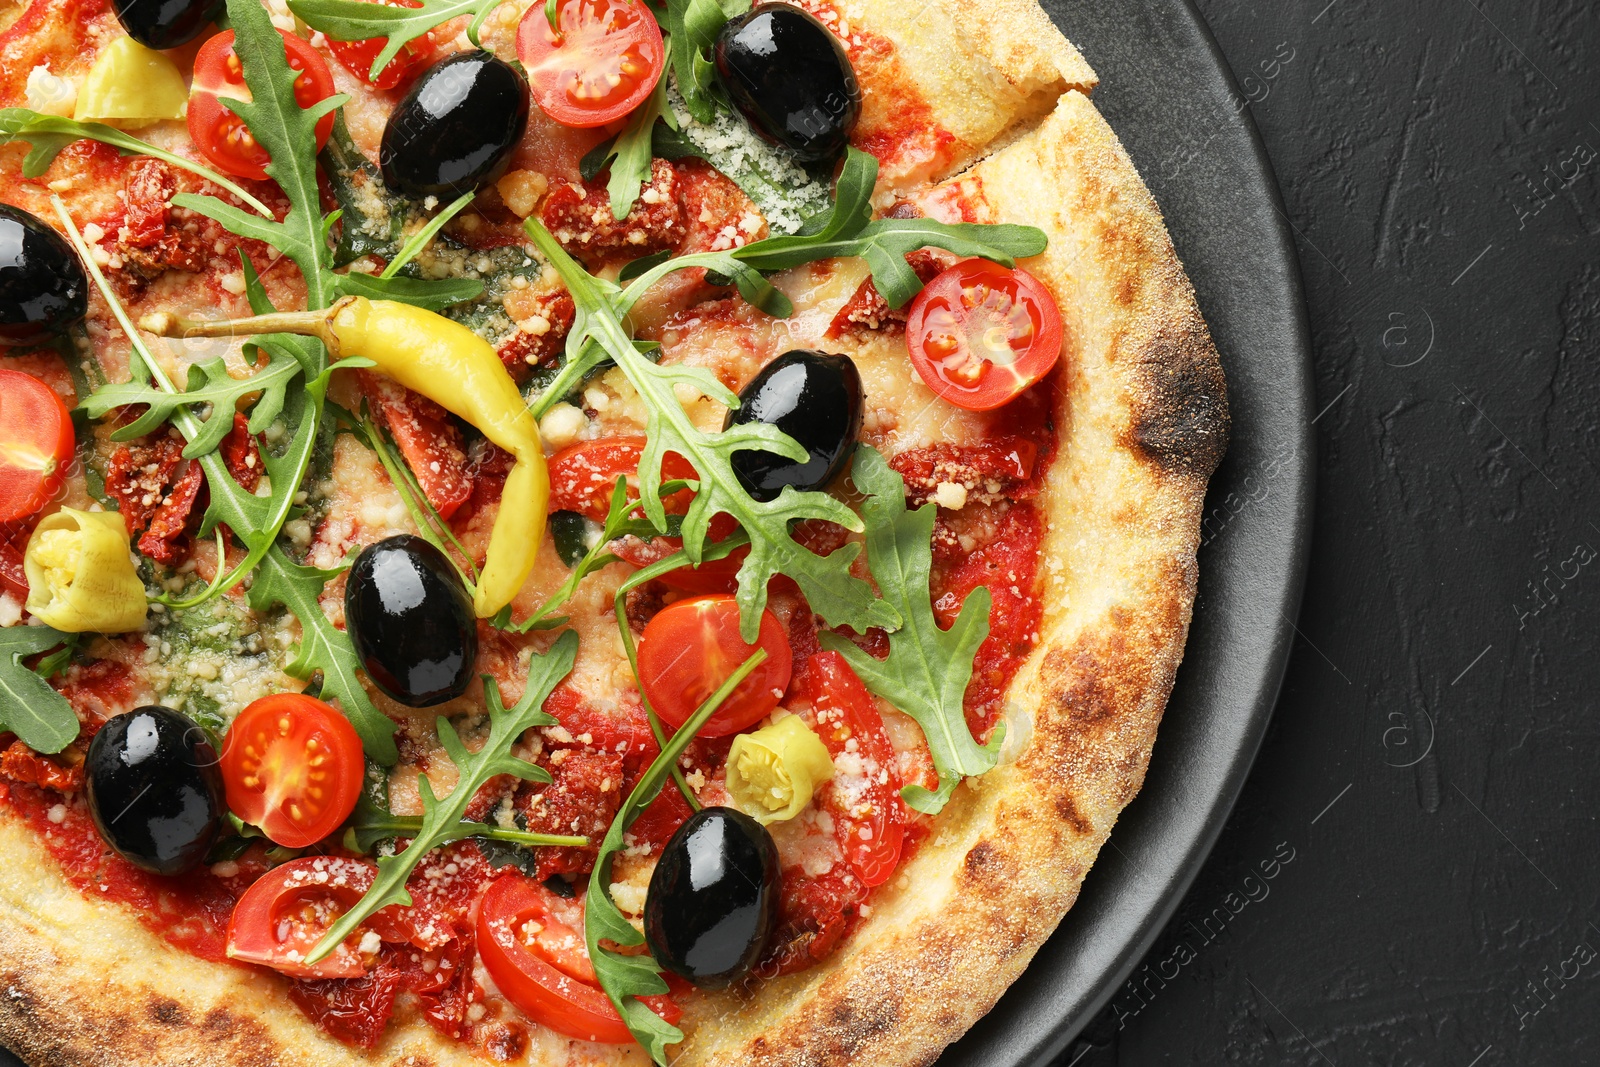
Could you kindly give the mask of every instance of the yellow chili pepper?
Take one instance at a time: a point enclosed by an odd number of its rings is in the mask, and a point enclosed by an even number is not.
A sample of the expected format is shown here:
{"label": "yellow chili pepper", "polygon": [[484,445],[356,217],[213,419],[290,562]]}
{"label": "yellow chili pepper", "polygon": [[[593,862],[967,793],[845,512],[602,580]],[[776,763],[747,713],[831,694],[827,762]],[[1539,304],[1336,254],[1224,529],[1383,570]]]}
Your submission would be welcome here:
{"label": "yellow chili pepper", "polygon": [[726,763],[726,786],[735,806],[764,825],[793,818],[809,804],[818,785],[832,778],[835,769],[826,747],[798,716],[790,715],[756,732],[737,736],[732,743]]}
{"label": "yellow chili pepper", "polygon": [[146,316],[140,328],[170,336],[200,336],[245,333],[288,332],[320,337],[333,357],[360,356],[372,360],[380,372],[458,415],[516,458],[507,478],[475,595],[474,610],[479,617],[490,618],[511,602],[531,572],[544,532],[549,491],[548,472],[536,422],[493,347],[467,328],[435,312],[392,301],[345,296],[328,310],[280,313],[227,322],[193,322],[165,314]]}
{"label": "yellow chili pepper", "polygon": [[122,515],[114,512],[93,513],[65,508],[41,521],[29,540],[23,563],[29,586],[27,610],[47,625],[64,632],[122,633],[143,628],[147,607],[145,591],[130,554],[128,536]]}
{"label": "yellow chili pepper", "polygon": [[78,95],[73,118],[80,121],[93,120],[133,129],[166,119],[173,120],[184,118],[188,93],[181,74],[171,59],[127,37],[119,37],[105,48],[92,66]]}

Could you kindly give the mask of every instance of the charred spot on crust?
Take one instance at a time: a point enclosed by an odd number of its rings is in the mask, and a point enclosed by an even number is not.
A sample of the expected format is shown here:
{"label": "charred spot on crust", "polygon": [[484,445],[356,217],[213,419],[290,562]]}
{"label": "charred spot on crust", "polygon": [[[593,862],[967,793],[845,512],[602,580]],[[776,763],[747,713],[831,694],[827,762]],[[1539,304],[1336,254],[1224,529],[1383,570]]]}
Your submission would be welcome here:
{"label": "charred spot on crust", "polygon": [[982,876],[992,872],[996,865],[996,851],[991,843],[984,841],[979,841],[965,856],[963,866],[967,875]]}
{"label": "charred spot on crust", "polygon": [[181,1005],[176,1001],[168,999],[154,1002],[149,1006],[149,1014],[151,1019],[156,1022],[168,1026],[183,1026],[187,1020],[187,1014]]}
{"label": "charred spot on crust", "polygon": [[1188,329],[1162,328],[1144,344],[1139,358],[1141,385],[1133,410],[1130,446],[1165,471],[1205,481],[1215,470],[1228,446],[1229,418],[1225,378],[1203,331],[1196,325]]}
{"label": "charred spot on crust", "polygon": [[1058,819],[1076,833],[1082,835],[1088,835],[1093,832],[1093,824],[1081,812],[1071,794],[1061,793],[1054,798],[1053,806]]}

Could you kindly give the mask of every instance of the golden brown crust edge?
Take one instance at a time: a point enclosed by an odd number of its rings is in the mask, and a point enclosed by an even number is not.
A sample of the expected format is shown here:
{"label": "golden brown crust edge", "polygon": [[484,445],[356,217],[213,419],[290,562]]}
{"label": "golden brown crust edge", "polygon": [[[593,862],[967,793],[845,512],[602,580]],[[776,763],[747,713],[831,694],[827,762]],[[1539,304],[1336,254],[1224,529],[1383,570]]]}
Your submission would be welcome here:
{"label": "golden brown crust edge", "polygon": [[1042,126],[959,178],[969,199],[978,196],[993,209],[993,220],[1037,224],[1051,237],[1048,252],[1027,265],[1059,294],[1078,352],[1062,375],[1055,405],[1064,444],[1045,488],[1044,619],[1039,646],[1012,686],[1007,717],[1020,758],[959,790],[936,833],[876,903],[871,919],[837,956],[810,972],[764,987],[752,1003],[722,1002],[711,1040],[693,1040],[674,1066],[926,1064],[972,1025],[1018,977],[1070,906],[1118,814],[1139,790],[1187,635],[1195,588],[1198,527],[1206,486],[1226,447],[1228,418],[1221,364],[1153,200],[1111,130],[1083,95],[1069,92]]}
{"label": "golden brown crust edge", "polygon": [[[820,968],[763,986],[750,1001],[731,996],[699,1008],[676,1065],[926,1064],[981,1016],[1017,977],[1069,907],[1118,813],[1139,787],[1184,643],[1194,592],[1198,518],[1207,481],[1226,445],[1227,415],[1220,364],[1155,206],[1113,134],[1083,96],[1070,92],[1043,125],[960,179],[1000,220],[1039,224],[1052,238],[1047,254],[1026,265],[1059,292],[1078,353],[1061,377],[1056,401],[1064,443],[1045,490],[1045,617],[1039,649],[1013,684],[1008,752],[1021,757],[958,791],[937,833],[875,903],[873,917],[840,953]],[[230,967],[201,964],[151,935],[124,910],[85,898],[64,884],[30,831],[0,815],[0,853],[11,860],[0,882],[0,1039],[39,1067],[140,1064],[466,1064],[483,1062],[419,1024],[393,1033],[373,1055],[360,1054],[327,1038],[284,1002],[277,979]],[[638,1051],[551,1040],[529,1049],[526,1062],[540,1064],[644,1062]]]}

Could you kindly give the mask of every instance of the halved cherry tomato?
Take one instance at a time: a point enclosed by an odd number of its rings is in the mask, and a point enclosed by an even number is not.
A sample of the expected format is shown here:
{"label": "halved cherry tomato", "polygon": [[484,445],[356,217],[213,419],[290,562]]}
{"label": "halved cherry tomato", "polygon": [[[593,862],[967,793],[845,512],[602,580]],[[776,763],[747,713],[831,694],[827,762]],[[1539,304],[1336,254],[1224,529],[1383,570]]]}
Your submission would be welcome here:
{"label": "halved cherry tomato", "polygon": [[551,28],[542,2],[529,7],[520,24],[517,39],[517,54],[527,72],[535,100],[546,114],[564,125],[582,128],[601,126],[627,115],[653,91],[664,67],[664,44],[659,26],[643,0],[558,0],[559,37]]}
{"label": "halved cherry tomato", "polygon": [[[351,73],[376,89],[389,90],[410,82],[430,64],[436,50],[435,32],[431,30],[421,36],[405,43],[394,58],[380,70],[376,78],[370,78],[371,67],[388,41],[385,37],[350,41],[335,41],[329,38],[329,46],[335,58]],[[371,0],[392,7],[418,8],[422,6],[420,0]]]}
{"label": "halved cherry tomato", "polygon": [[935,393],[958,406],[971,410],[991,410],[1009,401],[1046,375],[1058,360],[1062,343],[1062,325],[1057,304],[1045,286],[1026,271],[975,258],[956,264],[930,281],[912,302],[907,319],[906,336],[912,362],[920,377]]}
{"label": "halved cherry tomato", "polygon": [[63,401],[47,384],[18,370],[0,369],[0,522],[12,522],[37,514],[61,488],[75,447],[75,435],[71,417]]}
{"label": "halved cherry tomato", "polygon": [[[213,165],[235,177],[264,180],[270,155],[251,135],[240,118],[220,102],[222,97],[250,101],[250,92],[243,79],[242,64],[233,47],[235,33],[231,29],[209,38],[196,54],[187,120],[191,139]],[[305,40],[280,30],[290,68],[300,72],[294,82],[294,96],[302,110],[334,94],[332,75],[320,54]],[[319,152],[331,134],[334,118],[331,112],[318,121],[316,128],[316,148]]]}
{"label": "halved cherry tomato", "polygon": [[701,736],[715,737],[739,732],[766,716],[779,702],[791,676],[792,655],[787,635],[779,619],[769,610],[763,610],[756,645],[746,644],[740,634],[740,609],[732,595],[710,595],[679,601],[660,610],[646,626],[638,645],[638,667],[642,690],[661,719],[675,728],[682,726],[758,646],[767,651],[767,659],[746,677],[700,731]]}
{"label": "halved cherry tomato", "polygon": [[[628,499],[638,499],[638,467],[646,439],[641,436],[616,436],[575,443],[552,456],[548,462],[551,489],[548,507],[551,512],[563,510],[578,512],[597,522],[603,522],[607,516],[616,480],[620,475],[628,477]],[[663,458],[661,476],[663,481],[697,478],[693,467],[677,453],[667,453]],[[684,514],[693,494],[686,490],[663,498],[668,513]]]}
{"label": "halved cherry tomato", "polygon": [[793,697],[803,706],[796,712],[812,727],[836,761],[836,775],[818,796],[819,804],[832,815],[835,835],[845,858],[864,885],[871,887],[886,882],[900,860],[907,820],[896,756],[873,697],[840,653],[826,651],[809,656]]}
{"label": "halved cherry tomato", "polygon": [[[605,993],[599,988],[583,937],[581,907],[559,899],[542,885],[516,872],[493,881],[478,905],[477,944],[481,960],[501,993],[532,1019],[572,1038],[616,1044],[632,1043],[633,1037]],[[672,1024],[681,1018],[681,1010],[667,995],[640,998],[647,1006]]]}
{"label": "halved cherry tomato", "polygon": [[[309,856],[294,860],[272,869],[251,885],[235,905],[228,927],[226,953],[230,958],[266,966],[289,976],[311,978],[351,978],[363,976],[376,961],[376,950],[361,951],[364,929],[360,929],[315,966],[302,961],[338,918],[351,908],[374,883],[376,866],[363,860],[332,856]],[[415,939],[413,926],[398,907],[390,906],[373,915],[364,926],[384,941],[405,942]]]}
{"label": "halved cherry tomato", "polygon": [[259,826],[270,840],[290,848],[306,848],[333,833],[352,812],[363,784],[365,767],[360,739],[349,721],[329,704],[301,694],[280,694],[255,700],[238,715],[225,737],[220,763],[229,810],[251,825]]}

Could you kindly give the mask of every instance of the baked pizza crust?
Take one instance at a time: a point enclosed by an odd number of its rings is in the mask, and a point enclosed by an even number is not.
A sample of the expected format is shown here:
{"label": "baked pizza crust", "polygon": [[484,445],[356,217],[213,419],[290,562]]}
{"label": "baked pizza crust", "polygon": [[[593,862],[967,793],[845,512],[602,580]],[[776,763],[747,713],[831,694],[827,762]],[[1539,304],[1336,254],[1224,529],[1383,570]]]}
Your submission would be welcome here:
{"label": "baked pizza crust", "polygon": [[[1008,691],[1006,756],[1000,768],[959,788],[933,835],[872,901],[872,914],[832,958],[811,970],[697,1002],[683,1023],[690,1037],[677,1051],[675,1065],[926,1064],[974,1023],[1018,976],[1070,906],[1117,816],[1140,787],[1185,641],[1195,590],[1199,516],[1207,482],[1226,448],[1228,416],[1220,362],[1155,204],[1112,131],[1081,92],[1067,91],[1043,121],[952,182],[962,201],[986,219],[1039,225],[1051,239],[1046,254],[1025,265],[1060,295],[1069,341],[1054,393],[1061,445],[1037,504],[1048,523],[1042,548],[1043,618],[1038,646]],[[86,897],[68,885],[41,843],[14,813],[0,813],[0,1040],[40,1067],[84,1065],[482,1064],[474,1047],[444,1039],[419,1021],[393,1028],[372,1054],[338,1044],[285,1001],[285,981],[262,971],[200,961],[151,934],[125,907]],[[535,1028],[524,1062],[541,1065],[644,1063],[642,1050],[572,1041]],[[1015,49],[1011,70],[1062,68],[1062,53],[995,28],[980,46],[998,61]],[[927,71],[950,59],[910,44],[907,61]],[[868,0],[876,19],[891,27],[891,0]],[[1029,19],[1045,18],[1028,0],[1005,0]]]}

